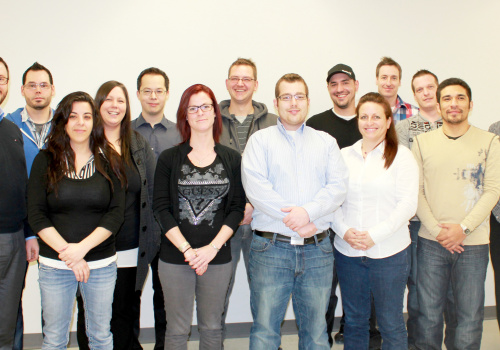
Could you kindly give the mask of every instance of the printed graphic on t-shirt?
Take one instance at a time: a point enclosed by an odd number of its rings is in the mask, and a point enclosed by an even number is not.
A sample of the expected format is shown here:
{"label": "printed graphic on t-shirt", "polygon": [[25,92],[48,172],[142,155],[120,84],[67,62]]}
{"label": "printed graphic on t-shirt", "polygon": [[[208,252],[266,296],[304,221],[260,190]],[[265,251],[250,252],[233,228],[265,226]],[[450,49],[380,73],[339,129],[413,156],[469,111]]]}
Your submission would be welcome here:
{"label": "printed graphic on t-shirt", "polygon": [[222,163],[215,163],[208,168],[201,169],[193,167],[192,165],[184,164],[181,169],[182,174],[178,184],[179,191],[180,215],[180,220],[187,219],[193,225],[199,225],[204,219],[208,225],[212,226],[216,213],[220,206],[224,197],[229,192],[229,180],[225,173]]}
{"label": "printed graphic on t-shirt", "polygon": [[[465,211],[468,212],[473,209],[475,205],[480,198],[483,192],[484,180],[484,163],[482,162],[477,164],[467,164],[467,167],[462,169],[457,169],[457,180],[466,180],[467,182],[464,186],[464,201],[462,205],[465,207]],[[484,162],[486,161],[486,152],[482,148],[479,152],[480,157],[483,153],[485,156]]]}

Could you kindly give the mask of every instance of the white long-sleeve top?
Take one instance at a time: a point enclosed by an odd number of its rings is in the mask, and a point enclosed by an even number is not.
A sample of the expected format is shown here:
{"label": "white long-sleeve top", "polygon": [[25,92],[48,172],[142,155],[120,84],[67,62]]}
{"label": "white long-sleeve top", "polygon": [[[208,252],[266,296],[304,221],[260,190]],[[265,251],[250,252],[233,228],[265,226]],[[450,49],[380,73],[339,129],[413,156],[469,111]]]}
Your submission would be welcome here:
{"label": "white long-sleeve top", "polygon": [[[405,249],[411,242],[408,228],[409,220],[415,213],[417,208],[419,175],[417,164],[410,150],[401,145],[393,162],[388,169],[384,168],[385,160],[383,156],[385,141],[368,154],[365,160],[362,155],[362,139],[352,146],[344,148],[340,151],[349,170],[349,180],[346,200],[339,209],[335,211],[332,228],[337,234],[334,242],[336,249],[344,255],[353,257],[362,256],[373,258],[383,258],[391,256]],[[362,231],[367,231],[376,245],[365,251],[353,249],[342,237],[350,227]]]}

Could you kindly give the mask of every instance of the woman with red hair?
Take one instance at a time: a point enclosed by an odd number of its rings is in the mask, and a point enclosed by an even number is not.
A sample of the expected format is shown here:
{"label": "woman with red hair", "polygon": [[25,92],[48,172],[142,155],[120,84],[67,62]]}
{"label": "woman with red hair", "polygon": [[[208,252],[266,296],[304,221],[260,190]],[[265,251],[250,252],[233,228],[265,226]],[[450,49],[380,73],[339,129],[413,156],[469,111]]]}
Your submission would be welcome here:
{"label": "woman with red hair", "polygon": [[220,110],[212,90],[200,83],[190,87],[183,93],[177,113],[177,125],[182,138],[182,143],[163,152],[159,157],[155,174],[153,208],[162,230],[162,238],[160,252],[159,274],[164,295],[167,326],[164,349],[186,349],[192,318],[195,296],[197,303],[197,316],[201,349],[220,349],[222,344],[222,334],[221,319],[232,270],[229,240],[243,218],[245,199],[240,176],[240,166],[241,158],[239,153],[218,143],[222,127]]}

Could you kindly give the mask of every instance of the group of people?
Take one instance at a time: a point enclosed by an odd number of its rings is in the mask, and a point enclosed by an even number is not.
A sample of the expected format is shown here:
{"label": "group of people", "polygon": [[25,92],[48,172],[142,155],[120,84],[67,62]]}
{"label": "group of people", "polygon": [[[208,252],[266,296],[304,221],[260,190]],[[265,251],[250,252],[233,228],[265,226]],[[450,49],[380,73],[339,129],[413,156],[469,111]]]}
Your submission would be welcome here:
{"label": "group of people", "polygon": [[[93,98],[85,92],[69,93],[53,111],[50,105],[56,90],[49,69],[35,62],[23,75],[21,90],[27,105],[6,116],[0,108],[0,152],[2,184],[0,190],[0,303],[0,349],[22,349],[22,319],[21,296],[28,262],[38,260],[43,329],[43,349],[66,349],[74,302],[78,299],[78,344],[84,349],[142,349],[139,342],[141,293],[150,267],[154,289],[155,349],[187,349],[195,299],[201,349],[221,349],[226,335],[225,320],[241,252],[247,272],[253,321],[250,336],[250,350],[279,349],[281,342],[280,328],[291,296],[297,325],[300,349],[328,349],[337,341],[349,349],[401,349],[441,349],[445,319],[447,348],[480,349],[485,287],[491,226],[491,254],[494,268],[498,269],[500,228],[500,142],[500,122],[493,124],[489,133],[470,125],[467,118],[472,107],[471,89],[462,79],[450,78],[439,83],[436,74],[422,69],[412,77],[411,85],[418,108],[404,102],[398,94],[402,73],[401,65],[385,56],[376,67],[377,93],[368,93],[355,102],[359,85],[352,67],[339,63],[327,72],[326,83],[334,107],[307,119],[310,101],[308,87],[300,74],[285,74],[276,82],[274,106],[278,116],[268,112],[267,106],[252,99],[258,85],[256,65],[249,59],[239,58],[230,65],[226,85],[231,99],[218,103],[212,89],[199,83],[189,87],[182,93],[175,125],[162,114],[169,95],[169,78],[160,68],[146,68],[137,78],[137,94],[143,112],[132,121],[128,89],[117,80],[103,83]],[[0,105],[8,94],[9,73],[7,63],[0,57]],[[343,315],[339,332],[332,338],[338,284],[342,292]],[[404,295],[408,286],[408,323],[403,319]]]}

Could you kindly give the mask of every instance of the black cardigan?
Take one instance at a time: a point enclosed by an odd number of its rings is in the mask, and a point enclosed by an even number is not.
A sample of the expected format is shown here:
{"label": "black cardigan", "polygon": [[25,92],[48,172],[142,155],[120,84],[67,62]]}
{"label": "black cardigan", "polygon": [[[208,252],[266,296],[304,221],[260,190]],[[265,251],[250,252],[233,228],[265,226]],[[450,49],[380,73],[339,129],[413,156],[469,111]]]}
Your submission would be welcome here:
{"label": "black cardigan", "polygon": [[[181,174],[181,166],[186,160],[188,155],[193,148],[186,142],[162,152],[158,160],[155,174],[154,185],[153,208],[155,216],[160,225],[162,236],[174,227],[178,226],[179,216],[178,181]],[[215,151],[221,160],[227,173],[230,182],[230,186],[224,211],[225,216],[223,224],[236,231],[243,217],[246,202],[245,195],[241,181],[241,155],[236,151],[217,143],[214,148]]]}

